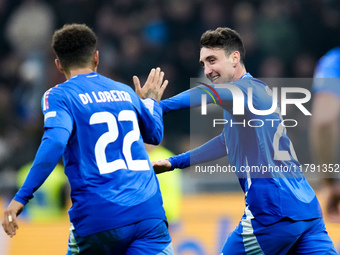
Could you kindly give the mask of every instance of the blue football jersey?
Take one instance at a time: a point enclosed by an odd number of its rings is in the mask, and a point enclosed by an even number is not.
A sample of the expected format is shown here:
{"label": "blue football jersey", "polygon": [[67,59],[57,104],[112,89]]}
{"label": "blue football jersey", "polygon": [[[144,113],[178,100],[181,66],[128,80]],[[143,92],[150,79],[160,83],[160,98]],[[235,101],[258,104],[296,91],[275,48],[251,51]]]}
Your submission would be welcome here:
{"label": "blue football jersey", "polygon": [[325,54],[318,62],[315,71],[314,77],[313,90],[315,93],[322,92],[327,92],[332,93],[340,98],[340,47],[336,47]]}
{"label": "blue football jersey", "polygon": [[45,119],[44,129],[53,128],[62,128],[68,130],[70,137],[63,156],[65,171],[71,186],[72,207],[69,211],[70,219],[78,233],[83,236],[127,225],[144,219],[153,218],[166,219],[162,205],[162,200],[157,179],[145,148],[144,143],[158,144],[163,136],[162,112],[157,102],[151,99],[141,100],[135,92],[128,86],[112,80],[94,72],[89,74],[76,75],[67,81],[52,88],[45,93],[42,100],[42,106]]}
{"label": "blue football jersey", "polygon": [[[210,93],[216,92],[220,100],[220,104],[224,110],[224,119],[228,121],[224,126],[222,136],[225,140],[226,151],[231,165],[235,167],[239,182],[245,194],[245,200],[247,207],[247,214],[257,219],[263,224],[270,224],[276,222],[285,217],[295,220],[303,220],[322,217],[321,209],[315,193],[305,178],[302,172],[291,142],[287,135],[286,129],[282,123],[282,118],[278,103],[274,101],[271,89],[264,82],[253,78],[249,73],[229,85],[229,89],[224,88],[226,84],[216,85],[211,85]],[[164,112],[186,108],[200,106],[202,95],[206,94],[207,86],[199,86],[160,102]],[[265,111],[271,108],[275,110],[265,115],[254,114],[248,107],[248,88],[252,88],[252,104],[254,109]],[[233,114],[240,101],[244,114]],[[207,103],[215,103],[211,97],[206,97]],[[212,143],[216,142],[220,144],[219,139],[212,139]],[[193,162],[199,162],[199,159],[189,159]],[[211,159],[215,158],[215,155],[211,154]],[[194,155],[201,155],[195,151]],[[183,156],[178,158],[183,161]]]}

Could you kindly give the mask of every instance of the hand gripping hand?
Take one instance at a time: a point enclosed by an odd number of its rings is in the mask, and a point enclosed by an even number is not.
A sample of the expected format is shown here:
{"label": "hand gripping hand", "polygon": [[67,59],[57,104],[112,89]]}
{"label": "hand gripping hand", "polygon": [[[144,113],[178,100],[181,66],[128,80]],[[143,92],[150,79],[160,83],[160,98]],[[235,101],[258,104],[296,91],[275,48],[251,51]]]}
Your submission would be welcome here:
{"label": "hand gripping hand", "polygon": [[159,174],[164,172],[171,171],[171,168],[172,166],[169,160],[165,159],[163,160],[153,161],[151,162],[153,167],[156,174]]}

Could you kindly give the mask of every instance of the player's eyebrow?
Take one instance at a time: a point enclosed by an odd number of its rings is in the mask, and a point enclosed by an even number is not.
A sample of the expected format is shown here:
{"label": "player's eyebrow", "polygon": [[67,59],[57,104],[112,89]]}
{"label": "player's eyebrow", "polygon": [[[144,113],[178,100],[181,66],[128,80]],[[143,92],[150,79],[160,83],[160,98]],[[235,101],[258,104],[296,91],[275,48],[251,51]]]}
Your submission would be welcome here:
{"label": "player's eyebrow", "polygon": [[199,64],[202,66],[204,66],[204,61],[208,61],[212,59],[216,59],[217,58],[213,55],[208,55],[210,56],[205,57],[203,61],[202,59],[199,60]]}

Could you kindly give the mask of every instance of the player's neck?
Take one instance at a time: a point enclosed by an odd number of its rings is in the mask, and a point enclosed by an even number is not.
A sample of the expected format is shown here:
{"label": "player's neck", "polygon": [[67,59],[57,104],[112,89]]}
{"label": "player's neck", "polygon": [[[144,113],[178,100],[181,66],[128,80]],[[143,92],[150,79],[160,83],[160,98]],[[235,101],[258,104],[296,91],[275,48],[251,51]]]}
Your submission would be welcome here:
{"label": "player's neck", "polygon": [[90,67],[87,67],[83,68],[71,69],[70,71],[66,73],[64,71],[65,76],[67,80],[74,76],[82,74],[86,74],[91,73],[96,71],[96,69]]}
{"label": "player's neck", "polygon": [[239,79],[244,75],[247,73],[247,72],[244,65],[240,65],[239,67],[238,65],[238,69],[237,67],[235,71],[234,81],[238,80]]}

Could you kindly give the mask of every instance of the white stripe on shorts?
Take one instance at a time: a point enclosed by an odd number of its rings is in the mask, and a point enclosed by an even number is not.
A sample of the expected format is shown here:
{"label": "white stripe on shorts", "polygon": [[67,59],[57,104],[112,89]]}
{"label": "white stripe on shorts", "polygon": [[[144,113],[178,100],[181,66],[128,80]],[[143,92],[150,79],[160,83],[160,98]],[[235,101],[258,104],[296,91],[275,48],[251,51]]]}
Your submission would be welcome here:
{"label": "white stripe on shorts", "polygon": [[175,254],[173,252],[172,241],[163,251],[157,254],[158,255],[171,255]]}
{"label": "white stripe on shorts", "polygon": [[79,248],[77,244],[74,236],[73,231],[75,229],[72,223],[71,222],[71,226],[69,230],[70,235],[69,240],[68,248],[68,252],[71,252],[72,255],[76,255],[79,254]]}
{"label": "white stripe on shorts", "polygon": [[251,212],[247,206],[245,210],[246,215],[246,219],[241,219],[241,223],[243,230],[242,234],[245,251],[247,255],[264,255],[264,253],[257,240],[255,234],[254,236],[254,231],[250,220],[254,218]]}

